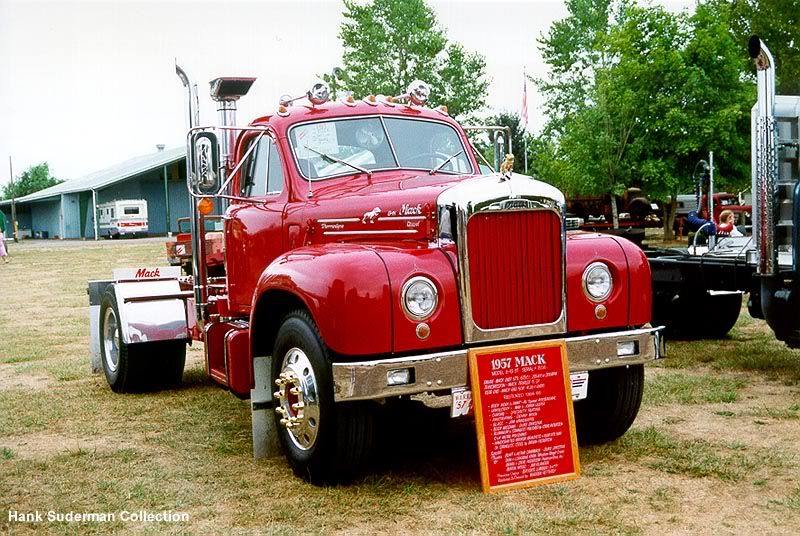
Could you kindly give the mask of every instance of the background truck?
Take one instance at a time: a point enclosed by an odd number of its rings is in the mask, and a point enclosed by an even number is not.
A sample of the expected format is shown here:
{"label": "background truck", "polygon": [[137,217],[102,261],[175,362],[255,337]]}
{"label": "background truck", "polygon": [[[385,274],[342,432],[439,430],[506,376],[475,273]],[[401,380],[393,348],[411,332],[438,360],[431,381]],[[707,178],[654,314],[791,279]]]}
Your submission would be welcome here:
{"label": "background truck", "polygon": [[97,213],[99,234],[107,238],[118,238],[122,236],[146,236],[148,232],[148,225],[147,202],[143,199],[125,199],[117,200],[97,205]]}
{"label": "background truck", "polygon": [[[271,451],[268,438],[276,437],[296,474],[315,483],[343,482],[366,467],[378,428],[392,430],[384,403],[424,395],[451,401],[457,393],[461,410],[469,387],[467,357],[470,348],[565,340],[569,360],[579,439],[585,443],[610,441],[627,431],[639,411],[644,381],[643,365],[664,355],[660,328],[650,326],[650,271],[644,252],[626,239],[590,233],[566,233],[564,196],[553,186],[513,173],[482,175],[464,130],[441,108],[427,108],[428,85],[416,80],[403,95],[327,102],[327,88],[320,83],[298,98],[283,97],[276,110],[242,127],[235,126],[236,102],[251,86],[253,78],[218,78],[211,82],[211,95],[218,105],[220,126],[198,126],[196,88],[181,69],[177,71],[188,93],[188,187],[192,196],[192,277],[179,276],[178,267],[119,269],[111,280],[89,282],[96,364],[116,392],[137,391],[152,382],[165,386],[179,381],[187,342],[203,342],[206,370],[214,382],[251,401],[255,455]],[[211,274],[205,220],[218,206],[224,214],[224,277]]]}
{"label": "background truck", "polygon": [[[651,249],[647,251],[653,272],[654,318],[676,333],[712,338],[722,336],[732,328],[739,314],[743,293],[750,293],[747,304],[751,317],[765,319],[777,338],[793,348],[800,347],[800,293],[798,235],[800,227],[800,96],[775,96],[775,65],[769,50],[756,35],[749,41],[749,51],[757,66],[758,100],[752,111],[752,236],[730,237],[713,232],[719,222],[709,218],[707,228],[712,230],[708,245],[686,249]],[[717,214],[710,206],[707,213]]]}
{"label": "background truck", "polygon": [[[646,228],[658,228],[662,226],[659,206],[649,200],[640,188],[628,188],[621,197],[608,194],[600,196],[569,196],[567,200],[567,211],[570,217],[571,229],[578,229],[586,231],[594,231],[623,236],[639,244],[644,240]],[[614,217],[616,213],[617,219],[617,224],[615,227]]]}

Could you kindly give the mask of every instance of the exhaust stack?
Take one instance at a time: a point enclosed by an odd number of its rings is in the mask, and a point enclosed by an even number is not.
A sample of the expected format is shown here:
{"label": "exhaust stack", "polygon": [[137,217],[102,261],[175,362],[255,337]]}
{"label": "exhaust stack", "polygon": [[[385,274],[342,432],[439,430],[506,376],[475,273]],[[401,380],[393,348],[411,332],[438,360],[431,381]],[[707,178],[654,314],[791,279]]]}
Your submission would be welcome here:
{"label": "exhaust stack", "polygon": [[758,112],[756,128],[756,161],[754,192],[758,197],[756,205],[757,212],[756,239],[759,246],[759,254],[758,273],[764,275],[774,275],[777,270],[777,252],[775,244],[775,203],[777,172],[776,124],[774,114],[775,90],[775,71],[773,55],[759,37],[754,35],[749,40],[749,53],[757,68],[757,98]]}
{"label": "exhaust stack", "polygon": [[219,124],[223,129],[220,145],[226,168],[231,168],[233,160],[233,151],[235,143],[236,133],[233,129],[223,127],[236,127],[236,101],[247,93],[256,79],[249,77],[221,77],[210,81],[210,96],[217,104]]}

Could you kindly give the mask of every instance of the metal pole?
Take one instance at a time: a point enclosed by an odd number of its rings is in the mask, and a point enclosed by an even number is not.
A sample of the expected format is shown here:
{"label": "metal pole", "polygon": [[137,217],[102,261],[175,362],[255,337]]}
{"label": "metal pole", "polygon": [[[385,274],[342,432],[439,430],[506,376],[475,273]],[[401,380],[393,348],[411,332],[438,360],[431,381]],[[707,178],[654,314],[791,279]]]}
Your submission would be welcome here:
{"label": "metal pole", "polygon": [[[708,197],[709,217],[709,221],[716,223],[714,212],[714,168],[713,151],[709,151],[709,180]],[[716,235],[708,237],[709,245],[712,249],[716,244]]]}
{"label": "metal pole", "polygon": [[524,172],[527,176],[528,172],[528,165],[527,144],[527,137],[525,132],[523,130],[523,141],[524,163]]}
{"label": "metal pole", "polygon": [[168,237],[172,236],[170,225],[170,204],[168,186],[168,166],[165,164],[163,168],[165,203],[166,232]]}
{"label": "metal pole", "polygon": [[[16,208],[15,197],[13,194],[13,188],[12,188],[11,211],[11,223],[12,235],[15,243],[18,242],[18,225],[16,219]],[[14,179],[12,162],[12,158],[9,154],[9,160],[10,180],[13,184]]]}
{"label": "metal pole", "polygon": [[97,193],[95,189],[92,189],[93,216],[94,240],[98,240],[98,232],[97,211]]}
{"label": "metal pole", "polygon": [[714,202],[713,198],[714,192],[714,168],[713,151],[709,151],[709,187],[708,200],[709,216],[709,220],[714,221]]}

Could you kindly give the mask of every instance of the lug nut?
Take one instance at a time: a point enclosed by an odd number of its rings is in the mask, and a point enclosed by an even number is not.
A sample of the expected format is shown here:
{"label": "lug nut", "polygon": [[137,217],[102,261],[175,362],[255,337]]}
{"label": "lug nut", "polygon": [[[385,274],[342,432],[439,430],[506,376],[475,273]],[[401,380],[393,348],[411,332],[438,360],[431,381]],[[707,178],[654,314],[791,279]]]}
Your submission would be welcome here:
{"label": "lug nut", "polygon": [[284,398],[285,395],[283,390],[278,390],[273,393],[273,396],[278,399],[280,399]]}
{"label": "lug nut", "polygon": [[282,415],[286,415],[286,409],[281,406],[277,406],[279,407],[276,407],[275,411]]}
{"label": "lug nut", "polygon": [[300,390],[296,387],[292,387],[289,391],[291,395],[298,396],[300,395]]}
{"label": "lug nut", "polygon": [[296,410],[300,410],[304,408],[305,406],[306,405],[302,402],[298,402],[293,404],[292,405],[292,409]]}

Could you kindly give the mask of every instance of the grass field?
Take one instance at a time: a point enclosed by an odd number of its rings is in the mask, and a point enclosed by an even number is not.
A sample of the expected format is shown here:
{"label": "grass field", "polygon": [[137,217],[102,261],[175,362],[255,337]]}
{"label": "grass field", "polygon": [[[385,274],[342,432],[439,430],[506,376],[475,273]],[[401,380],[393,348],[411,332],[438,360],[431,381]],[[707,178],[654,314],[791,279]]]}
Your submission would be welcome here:
{"label": "grass field", "polygon": [[[249,404],[212,385],[203,375],[201,348],[193,346],[181,389],[138,395],[113,395],[102,376],[89,373],[86,280],[108,277],[114,267],[163,263],[163,242],[145,241],[10,244],[11,264],[0,266],[0,531],[16,534],[40,533],[73,534],[124,532],[152,534],[370,534],[381,533],[458,534],[785,534],[800,525],[800,354],[777,343],[763,323],[743,314],[727,340],[669,343],[669,358],[648,369],[644,404],[634,427],[615,443],[581,450],[582,477],[574,482],[493,495],[481,494],[472,421],[452,421],[439,413],[416,414],[391,423],[392,433],[381,452],[382,463],[370,476],[348,487],[316,488],[296,479],[282,458],[256,462],[251,457]],[[6,511],[25,512],[186,512],[189,520],[173,522],[10,523]]]}

